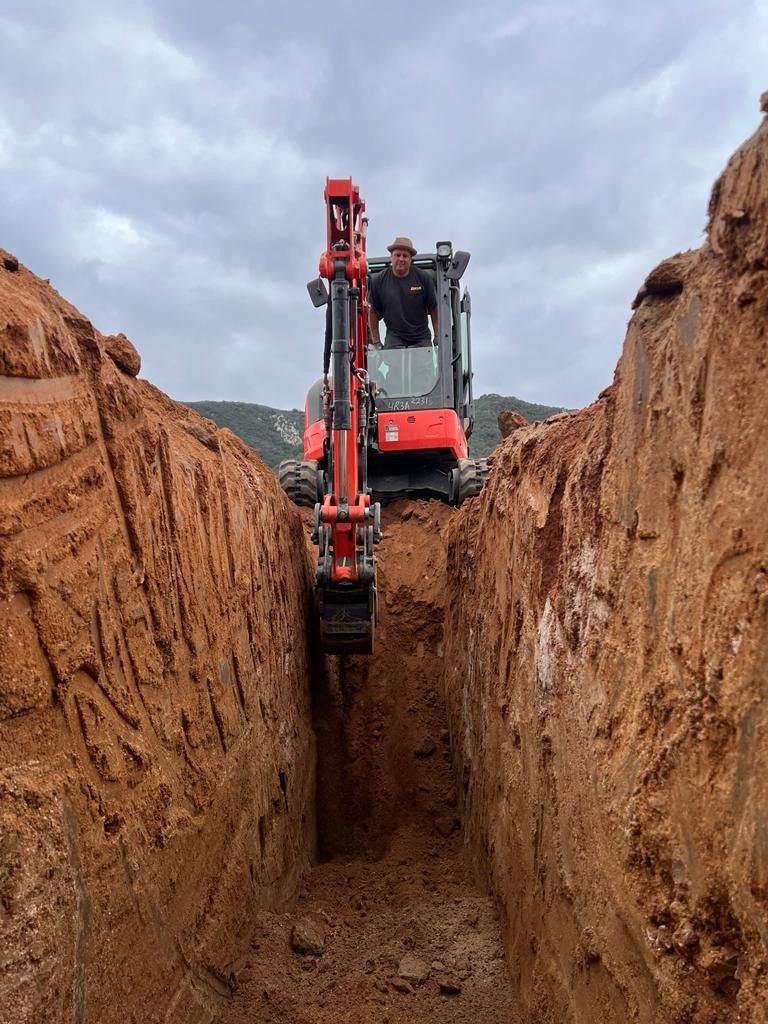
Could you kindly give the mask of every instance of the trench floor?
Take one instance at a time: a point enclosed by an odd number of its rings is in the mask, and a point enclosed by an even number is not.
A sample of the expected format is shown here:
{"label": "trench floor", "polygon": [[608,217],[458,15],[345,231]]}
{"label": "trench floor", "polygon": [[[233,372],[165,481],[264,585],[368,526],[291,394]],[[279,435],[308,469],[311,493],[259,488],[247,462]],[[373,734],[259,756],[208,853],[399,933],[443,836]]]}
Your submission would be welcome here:
{"label": "trench floor", "polygon": [[[270,1022],[277,1024],[410,1024],[414,1022],[472,1022],[516,1024],[519,1020],[504,956],[499,919],[493,900],[477,891],[463,862],[460,833],[446,839],[428,827],[406,826],[397,831],[385,855],[376,860],[337,859],[314,868],[295,910],[289,914],[261,913],[252,940],[250,955],[223,1023]],[[323,954],[299,954],[292,949],[291,936],[294,925],[309,922],[309,935],[323,942]]]}

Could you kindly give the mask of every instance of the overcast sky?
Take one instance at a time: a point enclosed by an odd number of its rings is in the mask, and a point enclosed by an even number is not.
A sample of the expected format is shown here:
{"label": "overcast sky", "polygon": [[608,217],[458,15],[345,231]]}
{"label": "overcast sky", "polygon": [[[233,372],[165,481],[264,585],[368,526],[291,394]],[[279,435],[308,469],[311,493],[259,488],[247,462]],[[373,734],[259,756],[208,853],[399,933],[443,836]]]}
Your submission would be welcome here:
{"label": "overcast sky", "polygon": [[473,254],[465,279],[472,293],[475,388],[571,408],[589,402],[611,381],[634,295],[648,271],[665,256],[701,244],[710,187],[731,153],[760,124],[759,94],[768,87],[768,0],[575,0],[495,3],[415,2],[340,3],[171,0],[26,2],[0,5],[0,244],[53,284],[105,333],[124,331],[141,351],[144,375],[177,399],[242,399],[284,408],[302,406],[305,389],[322,370],[323,313],[313,309],[305,291],[325,242],[323,195],[326,176],[353,177],[368,205],[370,254],[382,253],[395,234],[407,234],[425,251],[444,237]]}

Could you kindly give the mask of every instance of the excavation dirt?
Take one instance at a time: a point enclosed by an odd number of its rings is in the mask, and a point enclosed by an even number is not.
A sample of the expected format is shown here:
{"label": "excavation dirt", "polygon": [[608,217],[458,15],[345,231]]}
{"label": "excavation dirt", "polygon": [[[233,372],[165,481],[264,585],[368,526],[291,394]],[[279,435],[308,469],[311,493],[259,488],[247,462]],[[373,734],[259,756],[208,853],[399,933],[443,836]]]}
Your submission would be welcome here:
{"label": "excavation dirt", "polygon": [[[463,860],[460,840],[432,836],[425,830],[406,826],[397,832],[387,853],[380,860],[343,859],[320,865],[313,871],[295,914],[259,914],[252,949],[231,1013],[222,1017],[223,1024],[244,1024],[255,1020],[298,1024],[400,1022],[513,1022],[519,1019],[505,961],[498,913],[490,899],[477,893]],[[290,938],[309,921],[317,942],[294,951]]]}
{"label": "excavation dirt", "polygon": [[504,953],[499,914],[492,899],[478,889],[466,856],[452,771],[445,705],[442,694],[445,548],[442,529],[452,513],[437,502],[402,502],[385,509],[380,557],[380,616],[373,658],[333,659],[315,681],[315,727],[318,738],[318,816],[321,863],[311,872],[296,908],[289,913],[259,913],[249,959],[240,975],[232,1009],[221,1024],[242,1024],[256,1020],[292,1024],[485,1021],[512,1024],[518,1020]]}
{"label": "excavation dirt", "polygon": [[764,1024],[768,1019],[768,663],[768,449],[764,437],[768,396],[768,123],[734,155],[713,191],[706,244],[653,269],[638,294],[614,383],[588,408],[528,426],[506,415],[488,486],[456,513],[437,503],[399,503],[386,509],[380,557],[380,618],[373,658],[322,658],[311,630],[313,555],[303,520],[260,459],[241,442],[139,380],[140,356],[124,335],[106,337],[8,252],[0,258],[0,1024],[170,1024],[470,1022],[519,1024]]}

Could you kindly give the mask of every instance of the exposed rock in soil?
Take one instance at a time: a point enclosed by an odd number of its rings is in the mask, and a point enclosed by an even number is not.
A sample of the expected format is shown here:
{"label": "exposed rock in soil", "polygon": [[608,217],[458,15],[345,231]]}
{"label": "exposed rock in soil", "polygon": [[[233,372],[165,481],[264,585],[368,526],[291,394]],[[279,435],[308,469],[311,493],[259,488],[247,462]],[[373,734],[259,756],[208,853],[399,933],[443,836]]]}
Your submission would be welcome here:
{"label": "exposed rock in soil", "polygon": [[477,861],[505,902],[510,965],[532,1019],[615,1022],[767,1020],[766,925],[768,914],[768,757],[765,689],[768,643],[768,342],[768,124],[733,157],[712,194],[708,245],[664,263],[650,276],[629,328],[614,385],[593,405],[563,420],[517,431],[496,450],[491,478],[483,495],[460,512],[449,536],[446,686],[460,795]]}
{"label": "exposed rock in soil", "polygon": [[442,994],[453,996],[461,993],[462,989],[461,981],[456,976],[446,975],[447,976],[437,979],[439,989]]}
{"label": "exposed rock in soil", "polygon": [[399,962],[397,971],[398,977],[403,978],[413,984],[418,985],[423,984],[428,978],[430,974],[430,967],[425,961],[411,955],[406,955]]}
{"label": "exposed rock in soil", "polygon": [[313,754],[308,705],[308,656],[301,624],[309,582],[300,521],[257,456],[226,431],[207,447],[190,436],[204,421],[130,375],[139,368],[129,343],[106,342],[74,308],[24,268],[0,275],[0,856],[0,1022],[44,1022],[210,1021],[228,996],[257,906],[280,906],[294,895],[313,848]]}
{"label": "exposed rock in soil", "polygon": [[414,990],[413,984],[401,977],[397,976],[390,979],[389,984],[395,991],[404,994],[412,994]]}
{"label": "exposed rock in soil", "polygon": [[506,438],[516,430],[528,426],[530,422],[520,414],[511,410],[502,410],[498,415],[497,419],[499,431],[503,439]]}

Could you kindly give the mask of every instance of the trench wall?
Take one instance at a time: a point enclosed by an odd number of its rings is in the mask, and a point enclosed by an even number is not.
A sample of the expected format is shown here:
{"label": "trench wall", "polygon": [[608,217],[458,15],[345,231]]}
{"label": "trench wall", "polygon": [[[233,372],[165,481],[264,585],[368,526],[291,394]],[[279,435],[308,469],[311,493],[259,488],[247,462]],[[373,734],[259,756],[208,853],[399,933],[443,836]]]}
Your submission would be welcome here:
{"label": "trench wall", "polygon": [[490,482],[482,497],[462,510],[449,530],[445,681],[452,738],[471,851],[504,905],[508,952],[530,1021],[691,1022],[768,1019],[768,719],[765,705],[768,664],[768,336],[768,128],[765,124],[734,156],[713,191],[707,240],[702,249],[667,260],[652,272],[638,295],[613,385],[587,409],[516,431],[496,450]]}
{"label": "trench wall", "polygon": [[104,338],[51,288],[0,251],[0,944],[0,1021],[9,1022],[211,1021],[218,1015],[247,946],[253,907],[288,902],[313,852],[314,754],[308,703],[308,649],[302,626],[310,584],[301,523],[268,469],[239,441],[135,378],[139,356],[124,337]]}

